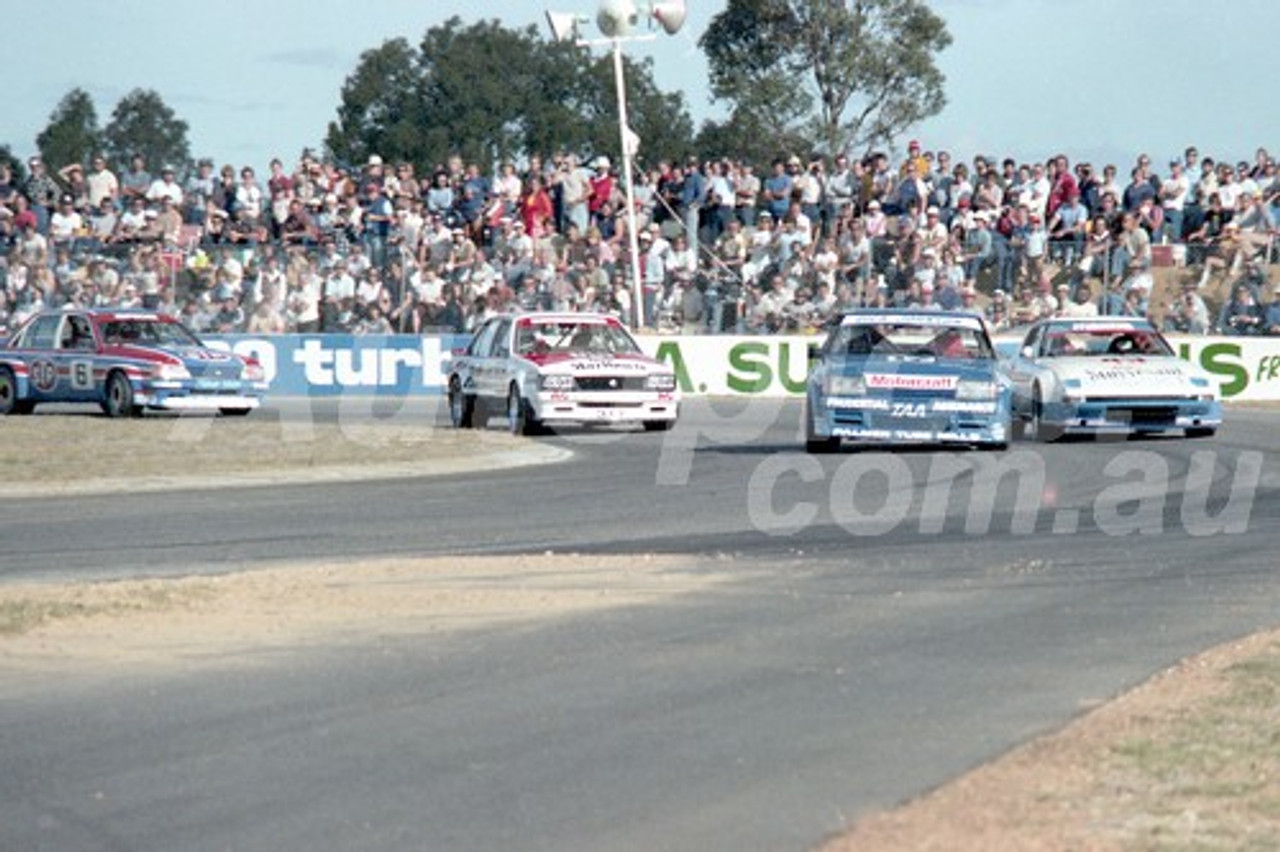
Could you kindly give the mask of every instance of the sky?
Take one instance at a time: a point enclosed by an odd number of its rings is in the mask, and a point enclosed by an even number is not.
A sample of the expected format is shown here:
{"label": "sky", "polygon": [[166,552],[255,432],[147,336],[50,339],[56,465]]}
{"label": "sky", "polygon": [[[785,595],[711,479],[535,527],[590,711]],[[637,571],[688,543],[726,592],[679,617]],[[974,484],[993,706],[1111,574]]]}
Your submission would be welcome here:
{"label": "sky", "polygon": [[[929,5],[946,21],[954,43],[936,59],[945,76],[948,105],[941,114],[906,132],[897,145],[918,137],[926,149],[946,148],[965,161],[978,153],[1027,161],[1063,152],[1075,161],[1116,162],[1124,175],[1140,151],[1161,164],[1191,144],[1217,158],[1252,160],[1256,148],[1280,149],[1280,116],[1273,93],[1280,72],[1272,43],[1280,9],[1274,0],[1236,0],[1212,5],[1201,0],[935,0]],[[35,139],[64,95],[77,86],[90,93],[104,126],[119,99],[135,88],[154,89],[188,126],[192,155],[263,169],[274,155],[292,164],[305,146],[319,149],[337,107],[342,85],[363,52],[399,36],[416,45],[425,31],[456,15],[466,24],[494,18],[511,28],[534,25],[546,33],[545,9],[594,15],[597,0],[209,0],[57,0],[55,4],[18,3],[6,9],[7,44],[0,54],[0,80],[6,81],[0,116],[0,140],[22,158],[35,152]],[[683,93],[695,121],[724,116],[725,108],[709,102],[705,62],[696,41],[728,0],[689,0],[688,22],[679,34],[627,46],[631,58],[652,57],[658,87]],[[594,22],[583,29],[587,36],[597,35]]]}

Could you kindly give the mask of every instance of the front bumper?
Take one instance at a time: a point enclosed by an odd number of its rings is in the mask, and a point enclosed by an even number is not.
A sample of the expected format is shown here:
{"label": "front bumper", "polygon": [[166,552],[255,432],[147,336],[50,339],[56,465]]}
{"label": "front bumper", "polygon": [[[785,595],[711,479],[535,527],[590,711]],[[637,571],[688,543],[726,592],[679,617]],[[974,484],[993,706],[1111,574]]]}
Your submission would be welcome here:
{"label": "front bumper", "polygon": [[1128,434],[1136,432],[1165,432],[1192,429],[1216,429],[1222,425],[1222,407],[1220,402],[1179,399],[1151,399],[1132,398],[1069,402],[1053,402],[1044,404],[1041,421],[1070,434]]}
{"label": "front bumper", "polygon": [[995,400],[972,401],[951,399],[856,397],[810,397],[813,436],[817,438],[837,438],[870,442],[911,444],[1006,445],[1010,439],[1011,412],[1008,394],[1003,394]]}
{"label": "front bumper", "polygon": [[532,402],[537,418],[545,423],[613,424],[674,421],[678,418],[679,398],[675,393],[617,391],[601,393],[581,392],[544,392],[539,393]]}
{"label": "front bumper", "polygon": [[247,411],[259,408],[268,386],[266,382],[226,382],[216,385],[193,381],[135,383],[134,402],[138,405],[150,409],[198,412],[228,410]]}

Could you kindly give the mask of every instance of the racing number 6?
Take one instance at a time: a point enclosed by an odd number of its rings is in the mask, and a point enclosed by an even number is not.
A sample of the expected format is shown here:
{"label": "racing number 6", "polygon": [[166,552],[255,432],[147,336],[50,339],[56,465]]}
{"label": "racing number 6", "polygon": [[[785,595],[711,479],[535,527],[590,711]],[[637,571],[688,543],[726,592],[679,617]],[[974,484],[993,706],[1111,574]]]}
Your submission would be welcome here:
{"label": "racing number 6", "polygon": [[72,387],[77,390],[90,390],[93,386],[93,376],[92,363],[88,361],[74,361],[71,366]]}

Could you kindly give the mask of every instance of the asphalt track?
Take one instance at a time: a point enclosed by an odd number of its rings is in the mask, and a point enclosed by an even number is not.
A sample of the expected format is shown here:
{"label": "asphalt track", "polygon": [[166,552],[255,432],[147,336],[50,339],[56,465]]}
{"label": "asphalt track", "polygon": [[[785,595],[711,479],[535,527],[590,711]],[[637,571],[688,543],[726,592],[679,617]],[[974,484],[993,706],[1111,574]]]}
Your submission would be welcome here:
{"label": "asphalt track", "polygon": [[[671,434],[574,434],[547,439],[575,450],[568,464],[462,477],[0,502],[0,579],[145,576],[227,571],[248,563],[397,553],[532,552],[713,554],[734,580],[666,603],[557,619],[536,627],[334,646],[221,673],[102,676],[0,695],[0,849],[115,850],[805,850],[860,814],[916,795],[1035,736],[1198,650],[1277,622],[1280,598],[1274,542],[1280,514],[1280,454],[1274,412],[1235,412],[1215,439],[1017,445],[1007,454],[868,451],[813,458],[797,453],[799,406],[725,401],[692,405]],[[365,416],[432,417],[387,404]],[[319,406],[318,417],[354,416]]]}

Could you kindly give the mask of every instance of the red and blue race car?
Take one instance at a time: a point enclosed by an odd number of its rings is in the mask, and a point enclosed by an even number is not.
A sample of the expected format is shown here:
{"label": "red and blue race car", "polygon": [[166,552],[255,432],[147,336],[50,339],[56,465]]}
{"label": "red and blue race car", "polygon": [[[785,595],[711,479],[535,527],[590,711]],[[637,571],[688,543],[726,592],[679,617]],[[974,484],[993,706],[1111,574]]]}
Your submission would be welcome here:
{"label": "red and blue race car", "polygon": [[86,309],[42,312],[28,319],[0,349],[0,415],[31,413],[38,403],[95,402],[111,417],[134,416],[146,409],[182,411],[208,411],[241,416],[258,407],[268,387],[263,368],[255,360],[207,347],[177,319],[164,314],[139,310]]}

